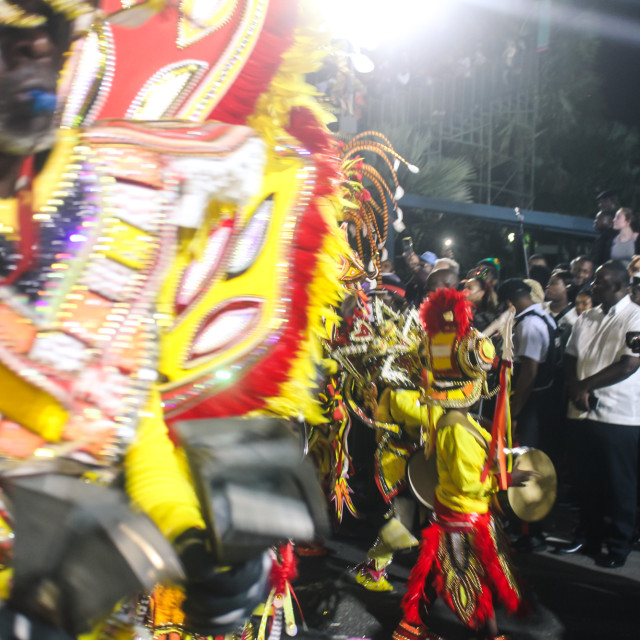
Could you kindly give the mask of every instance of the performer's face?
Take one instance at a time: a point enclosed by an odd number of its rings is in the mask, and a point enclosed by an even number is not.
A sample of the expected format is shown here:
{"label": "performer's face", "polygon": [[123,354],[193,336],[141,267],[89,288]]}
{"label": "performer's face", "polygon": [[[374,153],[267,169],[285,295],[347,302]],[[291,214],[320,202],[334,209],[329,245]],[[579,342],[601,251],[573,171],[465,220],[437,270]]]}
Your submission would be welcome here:
{"label": "performer's face", "polygon": [[58,75],[62,66],[63,55],[69,44],[70,36],[69,24],[62,17],[56,16],[42,0],[14,0],[13,4],[29,12],[46,16],[47,22],[40,27],[29,29],[20,29],[0,25],[0,152],[19,155],[47,149],[53,144],[53,110],[36,108],[33,91],[55,94]]}

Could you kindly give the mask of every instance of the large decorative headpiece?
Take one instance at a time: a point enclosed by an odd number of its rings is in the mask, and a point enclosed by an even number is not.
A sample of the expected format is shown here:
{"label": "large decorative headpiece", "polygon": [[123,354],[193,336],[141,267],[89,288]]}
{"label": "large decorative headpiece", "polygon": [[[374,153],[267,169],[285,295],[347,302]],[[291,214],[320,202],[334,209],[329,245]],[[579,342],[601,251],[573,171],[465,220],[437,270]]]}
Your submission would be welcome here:
{"label": "large decorative headpiece", "polygon": [[[101,13],[85,36],[75,42],[63,75],[59,94],[67,97],[61,119],[62,127],[88,126],[98,120],[116,118],[143,120],[177,119],[198,122],[211,119],[231,124],[244,124],[258,108],[258,99],[270,88],[271,82],[283,64],[291,62],[292,46],[306,47],[309,43],[302,41],[307,33],[298,10],[298,0],[135,0],[125,3],[120,0],[99,0]],[[141,55],[141,42],[154,55]],[[308,58],[300,66],[310,67]]]}
{"label": "large decorative headpiece", "polygon": [[452,288],[438,290],[429,296],[420,309],[420,317],[425,328],[426,358],[427,369],[431,372],[433,378],[425,390],[425,402],[446,408],[467,407],[476,402],[480,397],[494,395],[488,389],[486,384],[487,372],[492,368],[496,353],[492,341],[471,326],[471,306],[463,292],[459,292]]}
{"label": "large decorative headpiece", "polygon": [[[33,28],[43,25],[47,20],[46,16],[41,14],[28,12],[16,5],[6,0],[0,0],[0,25],[9,26],[15,28]],[[73,20],[83,15],[94,11],[94,7],[89,3],[81,0],[43,0],[55,13],[62,14],[67,20]]]}
{"label": "large decorative headpiece", "polygon": [[[405,193],[399,184],[396,172],[402,163],[414,174],[420,170],[408,162],[396,152],[391,143],[384,135],[376,131],[367,131],[358,134],[341,146],[342,172],[345,178],[342,184],[342,197],[345,205],[344,218],[352,227],[354,244],[362,263],[367,266],[371,278],[378,276],[378,283],[382,285],[381,272],[381,261],[387,259],[385,247],[387,240],[389,222],[392,215],[394,228],[399,232],[404,230],[403,213],[397,203]],[[365,160],[366,155],[372,161],[378,161],[380,167],[385,167],[386,179],[377,168]]]}

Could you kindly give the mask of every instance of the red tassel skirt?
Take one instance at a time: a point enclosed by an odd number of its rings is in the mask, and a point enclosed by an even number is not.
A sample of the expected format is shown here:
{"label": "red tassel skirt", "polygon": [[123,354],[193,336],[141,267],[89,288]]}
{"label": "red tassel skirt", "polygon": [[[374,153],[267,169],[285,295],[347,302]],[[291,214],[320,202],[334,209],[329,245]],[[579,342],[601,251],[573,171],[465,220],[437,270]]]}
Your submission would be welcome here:
{"label": "red tassel skirt", "polygon": [[474,513],[468,514],[455,512],[436,502],[435,521],[423,531],[418,561],[411,572],[402,604],[405,618],[411,624],[418,625],[423,623],[420,612],[431,604],[434,592],[444,600],[464,625],[475,628],[482,626],[494,615],[493,603],[496,598],[511,613],[517,612],[521,604],[521,593],[512,568],[508,544],[500,526],[489,513],[483,514]]}

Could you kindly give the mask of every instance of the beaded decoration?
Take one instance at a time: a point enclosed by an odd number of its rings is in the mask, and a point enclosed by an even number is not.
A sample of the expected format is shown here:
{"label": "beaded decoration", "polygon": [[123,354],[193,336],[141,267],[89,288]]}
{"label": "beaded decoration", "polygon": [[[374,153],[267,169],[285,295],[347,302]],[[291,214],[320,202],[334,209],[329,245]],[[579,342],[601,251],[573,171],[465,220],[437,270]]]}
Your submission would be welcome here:
{"label": "beaded decoration", "polygon": [[489,391],[486,384],[487,374],[492,368],[496,354],[491,340],[470,326],[470,305],[464,293],[451,289],[439,289],[428,297],[420,308],[420,316],[425,329],[425,354],[426,368],[432,375],[432,380],[423,393],[425,403],[446,408],[462,408],[470,406],[482,397],[492,397],[498,390]]}
{"label": "beaded decoration", "polygon": [[[159,291],[176,256],[181,208],[195,178],[177,173],[182,161],[171,162],[171,153],[189,150],[202,163],[211,163],[208,184],[224,202],[248,190],[237,182],[238,159],[244,153],[254,165],[258,148],[251,130],[212,123],[198,128],[199,137],[194,141],[189,128],[174,126],[167,135],[161,126],[151,127],[121,122],[89,130],[83,136],[66,135],[74,144],[67,156],[53,153],[53,161],[61,163],[54,189],[32,215],[38,229],[39,247],[32,266],[0,289],[0,372],[6,384],[18,384],[15,398],[4,394],[0,435],[2,453],[19,457],[41,450],[39,455],[84,455],[99,463],[118,461],[133,437],[157,378],[159,341],[156,308]],[[9,433],[15,433],[17,425],[5,424],[12,419],[39,435],[31,438],[31,449],[3,450]],[[14,272],[19,257],[9,236],[1,237],[0,276]],[[210,336],[204,336],[191,347],[201,355],[214,348]],[[240,176],[255,189],[255,178],[247,166]],[[27,402],[41,407],[31,415],[22,405]]]}

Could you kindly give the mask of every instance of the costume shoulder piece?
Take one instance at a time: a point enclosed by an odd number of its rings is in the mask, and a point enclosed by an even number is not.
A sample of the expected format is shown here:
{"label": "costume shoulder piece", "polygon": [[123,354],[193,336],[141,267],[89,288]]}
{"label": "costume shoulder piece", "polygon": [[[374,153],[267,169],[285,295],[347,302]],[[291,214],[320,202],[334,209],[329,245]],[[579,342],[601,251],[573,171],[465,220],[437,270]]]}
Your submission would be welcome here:
{"label": "costume shoulder piece", "polygon": [[159,308],[162,327],[162,352],[159,369],[167,381],[162,388],[166,415],[169,419],[237,415],[257,410],[284,415],[304,415],[309,419],[320,418],[309,390],[316,376],[314,361],[319,354],[319,337],[323,330],[323,318],[333,314],[329,307],[339,302],[340,290],[338,278],[339,256],[344,247],[327,200],[330,190],[327,174],[303,148],[281,146],[280,158],[272,158],[258,190],[245,206],[222,206],[208,212],[214,223],[201,230],[182,247],[162,291]]}
{"label": "costume shoulder piece", "polygon": [[[0,434],[0,448],[9,455],[26,456],[47,445],[70,454],[77,448],[99,460],[120,455],[135,433],[137,421],[159,374],[166,382],[162,391],[168,416],[201,415],[237,415],[259,409],[286,415],[313,414],[314,401],[308,391],[315,373],[312,356],[328,305],[338,300],[338,237],[323,202],[330,190],[329,179],[303,151],[282,145],[282,161],[265,173],[263,145],[249,128],[208,123],[194,144],[187,127],[146,126],[112,122],[86,131],[67,134],[51,155],[52,164],[36,182],[33,221],[37,249],[30,267],[0,287],[0,377],[6,390],[0,408],[7,429]],[[11,248],[17,241],[10,230],[0,238],[7,248],[1,275],[15,272]]]}
{"label": "costume shoulder piece", "polygon": [[171,213],[171,221],[178,226],[195,228],[203,221],[209,201],[243,206],[259,192],[266,162],[266,149],[256,132],[248,127],[211,122],[195,125],[183,122],[166,121],[150,123],[121,120],[105,121],[84,131],[83,140],[94,148],[99,149],[102,162],[110,174],[123,182],[125,191],[131,183],[144,183],[159,189],[177,180],[181,195],[179,208]]}
{"label": "costume shoulder piece", "polygon": [[1,240],[8,248],[21,246],[22,238],[29,237],[34,250],[28,261],[15,262],[10,251],[3,254],[0,294],[0,376],[8,393],[2,395],[0,451],[21,458],[47,446],[48,454],[86,454],[99,461],[118,459],[132,438],[156,376],[158,349],[154,316],[157,292],[176,249],[177,236],[168,219],[180,202],[179,184],[153,154],[137,155],[138,171],[127,176],[122,162],[105,147],[98,147],[79,132],[65,134],[55,147],[42,174],[35,181],[33,198],[18,196],[19,207],[32,206],[31,216],[21,215],[16,233],[3,232]]}

